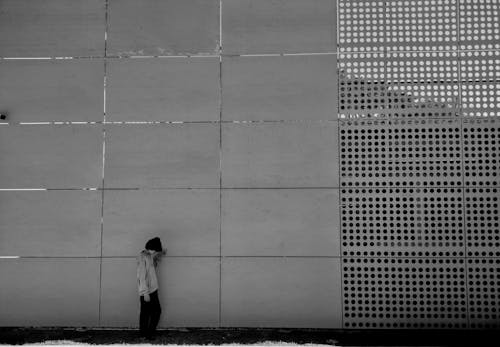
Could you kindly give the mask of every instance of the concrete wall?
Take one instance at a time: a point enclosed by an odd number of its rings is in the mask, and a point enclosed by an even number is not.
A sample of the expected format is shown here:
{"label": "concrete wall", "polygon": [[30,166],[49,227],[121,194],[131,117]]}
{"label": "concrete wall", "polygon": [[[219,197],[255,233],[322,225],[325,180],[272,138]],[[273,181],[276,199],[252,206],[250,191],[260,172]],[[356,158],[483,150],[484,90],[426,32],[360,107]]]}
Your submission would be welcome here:
{"label": "concrete wall", "polygon": [[0,130],[0,326],[51,326],[138,327],[138,302],[135,257],[149,238],[159,235],[168,249],[160,270],[161,327],[446,328],[488,328],[500,326],[499,301],[500,145],[500,5],[495,1],[435,0],[431,1],[263,0],[2,0],[0,8],[0,111],[8,114]]}

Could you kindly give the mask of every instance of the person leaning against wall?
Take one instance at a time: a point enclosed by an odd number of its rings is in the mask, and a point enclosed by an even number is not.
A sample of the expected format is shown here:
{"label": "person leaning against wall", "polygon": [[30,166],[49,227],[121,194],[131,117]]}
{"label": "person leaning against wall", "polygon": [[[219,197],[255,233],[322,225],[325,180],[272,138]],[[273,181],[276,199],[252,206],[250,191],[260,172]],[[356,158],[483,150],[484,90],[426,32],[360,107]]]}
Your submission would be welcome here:
{"label": "person leaning against wall", "polygon": [[139,320],[140,336],[149,339],[153,339],[156,332],[156,328],[160,319],[161,311],[161,307],[158,296],[158,281],[157,270],[162,257],[166,253],[166,249],[163,249],[160,238],[156,237],[147,242],[144,250],[141,251],[137,259],[138,264],[137,269],[138,288],[140,299],[140,315]]}

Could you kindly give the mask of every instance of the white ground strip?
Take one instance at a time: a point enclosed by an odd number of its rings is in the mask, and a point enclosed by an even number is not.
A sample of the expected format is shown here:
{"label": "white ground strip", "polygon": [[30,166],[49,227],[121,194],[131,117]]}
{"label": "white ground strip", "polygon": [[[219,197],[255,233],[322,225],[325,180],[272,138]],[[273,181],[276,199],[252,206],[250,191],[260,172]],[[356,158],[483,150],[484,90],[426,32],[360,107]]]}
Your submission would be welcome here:
{"label": "white ground strip", "polygon": [[[91,347],[102,346],[106,347],[113,346],[156,346],[160,346],[157,344],[152,344],[148,343],[140,344],[109,344],[103,345],[83,343],[76,342],[69,340],[55,340],[53,341],[46,341],[42,343],[26,344],[22,345],[27,347],[44,346],[62,347],[71,346],[87,346]],[[211,344],[201,345],[178,345],[174,344],[160,345],[162,346],[196,347],[219,346],[231,347],[232,346],[253,346],[273,347],[271,346],[288,347],[304,346],[309,347],[330,347],[333,345],[313,344],[302,344],[279,342],[268,341],[268,342],[259,343],[255,344],[227,344],[215,345]],[[0,346],[10,346],[8,345],[4,345],[0,344]]]}

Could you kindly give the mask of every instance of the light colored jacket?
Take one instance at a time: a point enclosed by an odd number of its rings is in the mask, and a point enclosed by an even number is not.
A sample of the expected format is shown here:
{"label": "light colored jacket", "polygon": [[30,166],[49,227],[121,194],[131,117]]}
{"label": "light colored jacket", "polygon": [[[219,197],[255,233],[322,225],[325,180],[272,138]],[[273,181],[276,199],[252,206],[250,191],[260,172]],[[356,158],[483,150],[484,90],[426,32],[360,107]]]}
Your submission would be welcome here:
{"label": "light colored jacket", "polygon": [[137,269],[138,291],[140,296],[153,293],[154,291],[158,290],[158,285],[157,268],[162,256],[166,252],[160,253],[156,253],[154,257],[149,251],[143,249],[137,259]]}

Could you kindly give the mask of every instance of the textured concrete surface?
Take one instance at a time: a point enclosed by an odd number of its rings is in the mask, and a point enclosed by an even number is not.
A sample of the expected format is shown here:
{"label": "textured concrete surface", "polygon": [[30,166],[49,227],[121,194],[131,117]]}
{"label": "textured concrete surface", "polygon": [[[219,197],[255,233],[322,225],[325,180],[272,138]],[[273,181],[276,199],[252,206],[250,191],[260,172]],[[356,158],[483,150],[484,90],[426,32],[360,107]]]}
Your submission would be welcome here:
{"label": "textured concrete surface", "polygon": [[[159,276],[159,296],[162,312],[159,327],[213,327],[218,326],[219,304],[219,259],[207,257],[192,258],[186,257],[178,258],[164,258],[158,272]],[[139,322],[139,297],[137,293],[136,258],[109,258],[103,260],[102,295],[102,322],[104,326],[119,327],[137,327]]]}
{"label": "textured concrete surface", "polygon": [[48,0],[42,1],[20,0],[2,0],[0,15],[0,57],[35,57],[76,56],[104,56],[105,7],[105,0]]}
{"label": "textured concrete surface", "polygon": [[147,240],[156,236],[160,237],[170,256],[218,256],[220,247],[219,224],[219,198],[220,194],[218,190],[175,190],[150,190],[104,191],[103,256],[135,256],[139,249],[144,246]]}
{"label": "textured concrete surface", "polygon": [[292,187],[338,187],[338,126],[337,122],[300,124],[290,123],[256,124],[222,124],[222,186],[227,188],[246,187],[252,188],[265,187],[279,188]]}
{"label": "textured concrete surface", "polygon": [[100,221],[101,217],[101,193],[96,191],[0,191],[0,236],[0,255],[5,256],[34,256],[43,257],[66,256],[95,257],[100,255],[101,233]]}
{"label": "textured concrete surface", "polygon": [[1,259],[0,264],[0,275],[2,282],[0,289],[0,304],[1,309],[0,320],[0,326],[97,326],[99,317],[99,259],[93,258],[81,259],[63,258],[35,258],[31,259]]}
{"label": "textured concrete surface", "polygon": [[101,126],[89,125],[60,125],[56,126],[38,125],[23,125],[19,126],[0,126],[0,188],[73,188],[100,187],[102,183],[102,144],[103,138]]}
{"label": "textured concrete surface", "polygon": [[294,56],[272,57],[224,57],[222,61],[223,112],[222,116],[223,120],[330,120],[337,119],[338,97],[336,55],[326,55],[324,56]]}
{"label": "textured concrete surface", "polygon": [[107,102],[106,112],[108,121],[212,121],[219,120],[219,102],[220,97],[219,84],[219,58],[195,58],[189,59],[181,58],[109,60],[107,70]]}
{"label": "textured concrete surface", "polygon": [[152,0],[139,2],[134,0],[110,0],[109,5],[109,19],[108,54],[124,56],[143,55],[200,54],[213,54],[217,52],[219,43],[219,0]]}
{"label": "textured concrete surface", "polygon": [[95,60],[12,60],[0,62],[0,111],[8,114],[8,122],[85,121],[103,121],[103,90],[104,71],[103,60],[97,59]]}
{"label": "textured concrete surface", "polygon": [[222,0],[222,33],[223,41],[222,45],[224,54],[251,54],[274,53],[336,52],[336,0],[311,0],[307,1],[297,0]]}
{"label": "textured concrete surface", "polygon": [[106,126],[106,147],[105,188],[169,188],[173,187],[198,188],[219,187],[219,125],[205,124],[176,124],[174,125],[135,125],[131,126],[113,125]]}
{"label": "textured concrete surface", "polygon": [[340,258],[224,258],[222,266],[222,300],[221,305],[222,311],[222,326],[269,327],[314,328],[340,328],[342,323]]}
{"label": "textured concrete surface", "polygon": [[340,256],[340,249],[339,191],[335,189],[250,189],[234,190],[230,189],[222,191],[222,253],[226,256]]}

